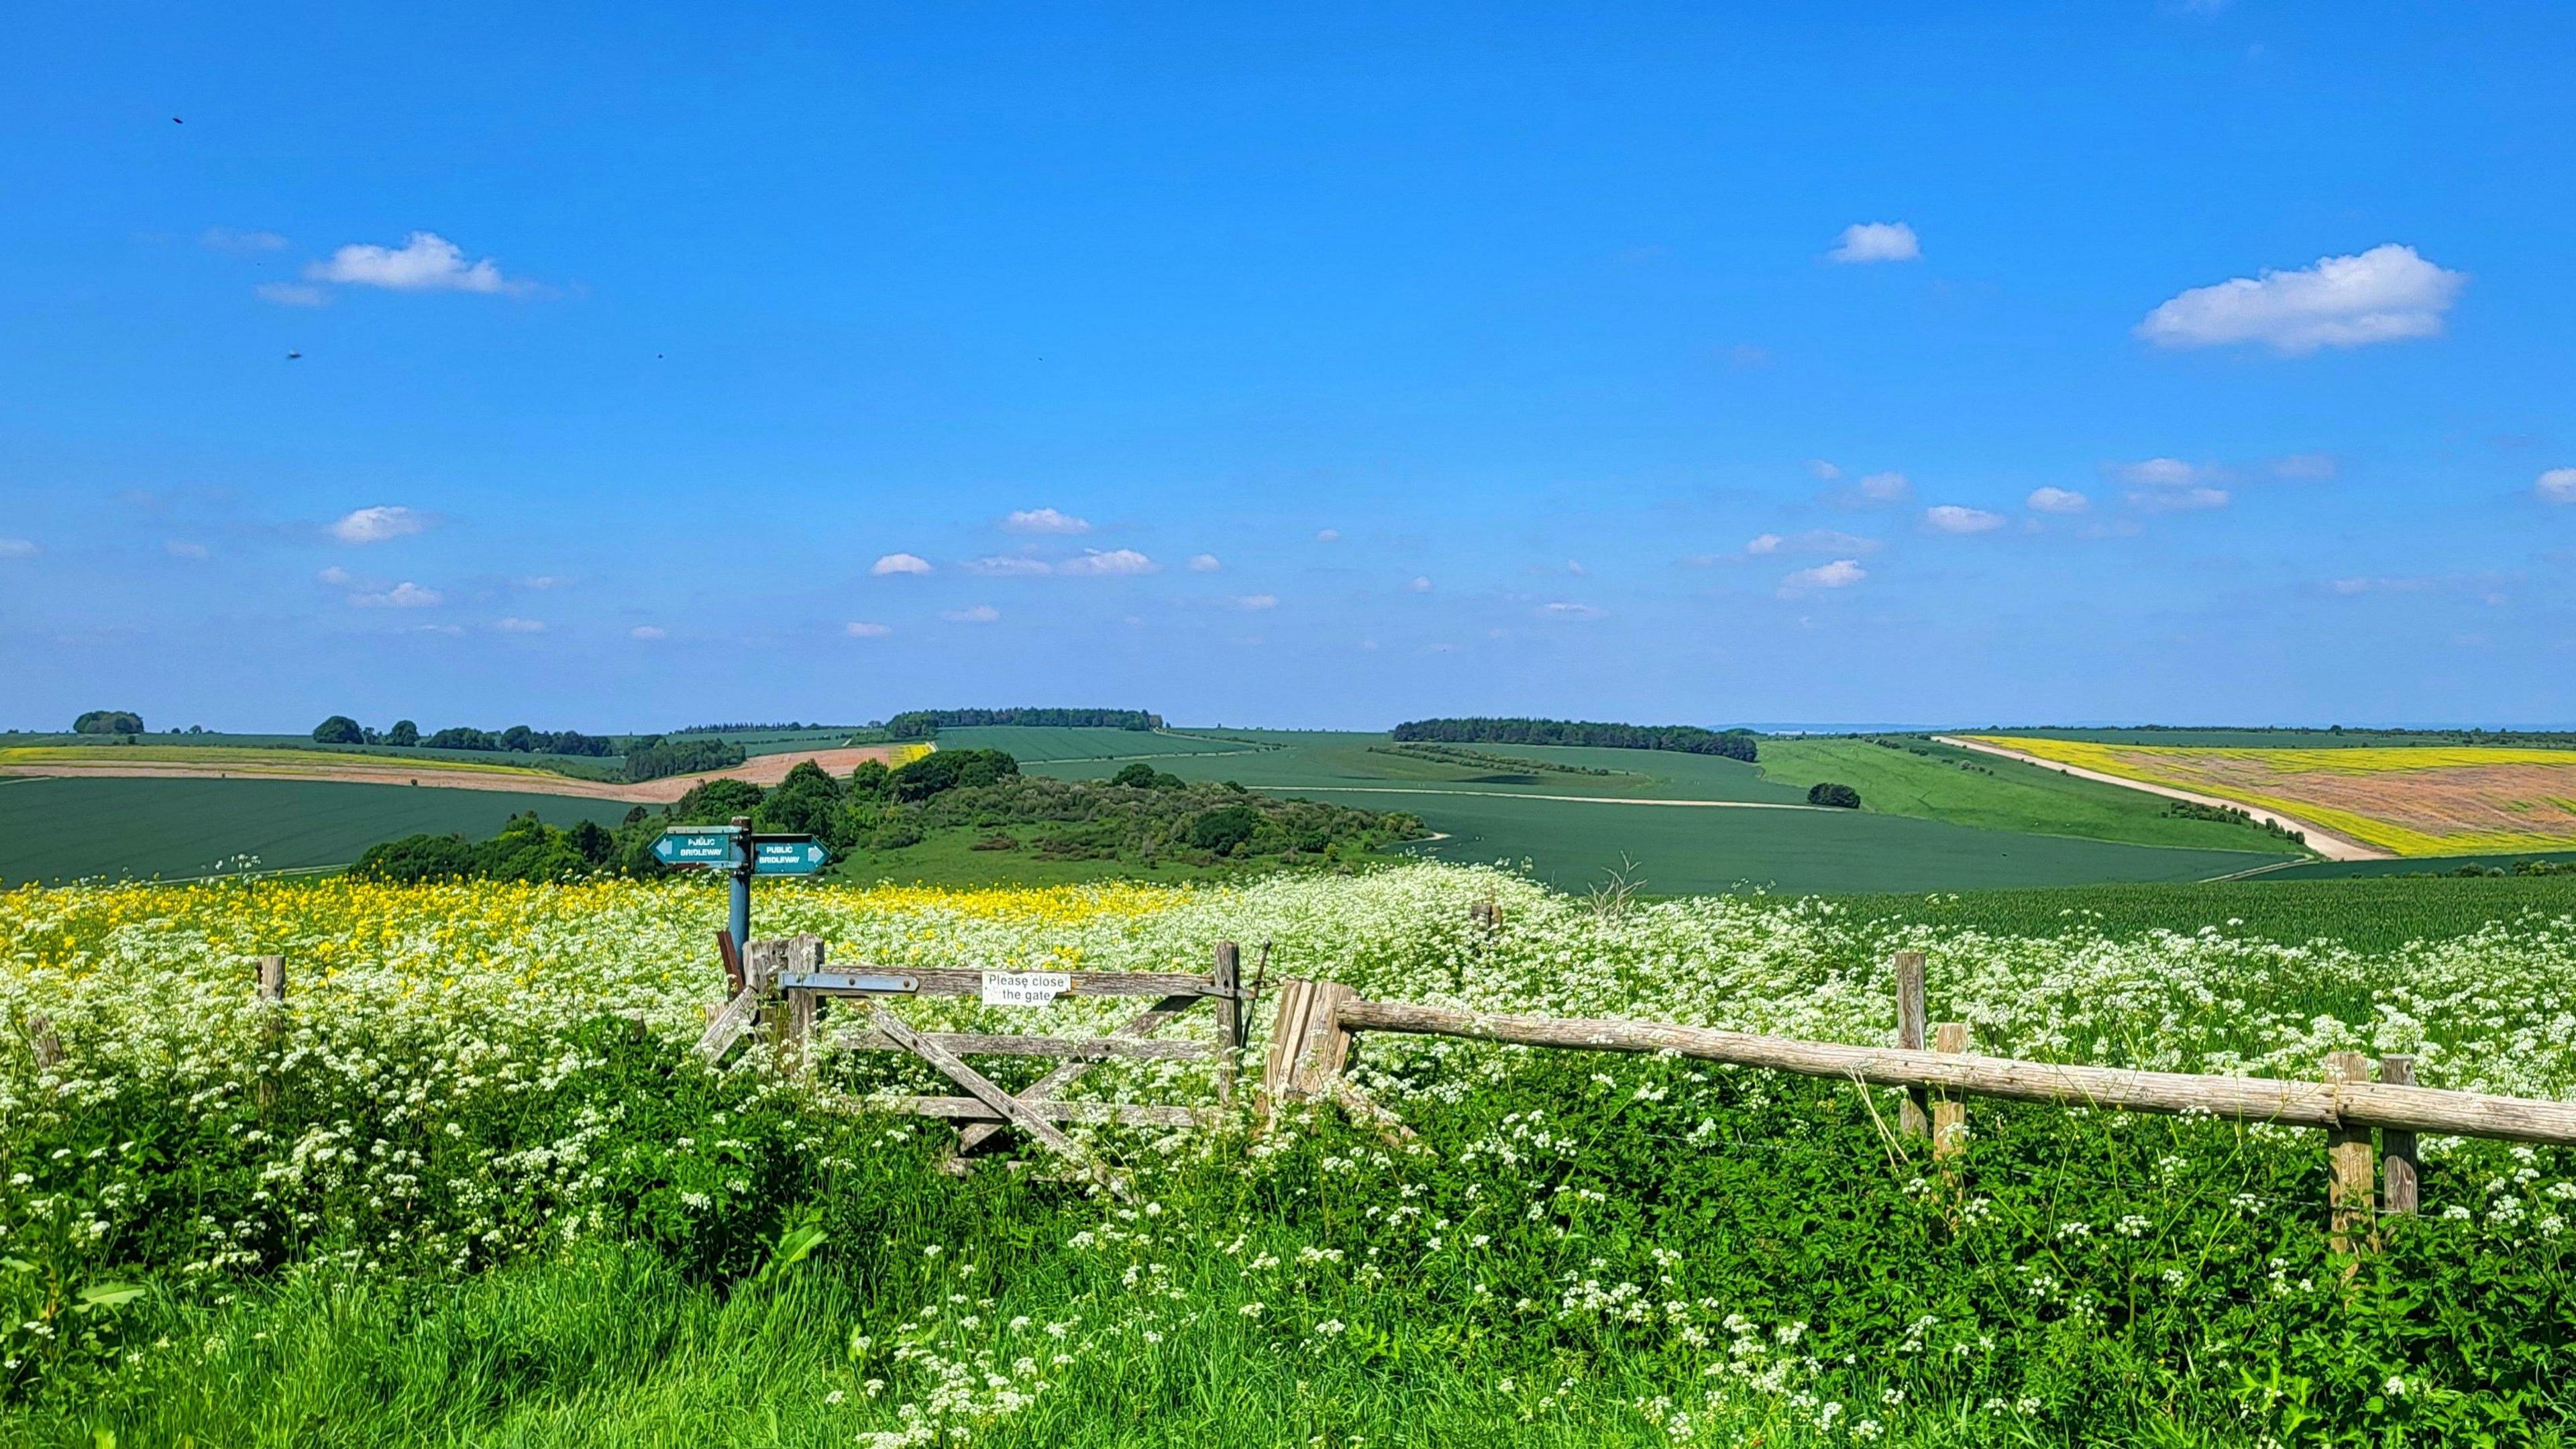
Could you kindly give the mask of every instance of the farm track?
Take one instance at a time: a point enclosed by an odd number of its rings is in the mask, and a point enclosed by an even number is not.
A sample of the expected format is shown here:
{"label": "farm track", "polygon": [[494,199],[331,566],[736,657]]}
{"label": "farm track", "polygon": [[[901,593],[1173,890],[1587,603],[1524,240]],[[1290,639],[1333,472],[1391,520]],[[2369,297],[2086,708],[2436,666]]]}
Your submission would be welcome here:
{"label": "farm track", "polygon": [[1935,735],[1936,742],[2103,783],[2107,783],[2186,802],[2242,811],[2257,820],[2303,833],[2309,848],[2329,860],[2352,861],[2395,859],[2395,854],[2297,817],[2267,807],[2065,763],[1965,736]]}
{"label": "farm track", "polygon": [[890,763],[903,746],[867,746],[755,755],[740,766],[634,783],[588,780],[537,770],[392,760],[368,756],[341,756],[225,764],[143,760],[96,763],[73,761],[0,764],[0,778],[123,778],[287,780],[554,795],[645,804],[673,804],[698,785],[717,778],[733,778],[765,786],[777,785],[796,764],[811,761],[829,772],[844,774],[866,760]]}

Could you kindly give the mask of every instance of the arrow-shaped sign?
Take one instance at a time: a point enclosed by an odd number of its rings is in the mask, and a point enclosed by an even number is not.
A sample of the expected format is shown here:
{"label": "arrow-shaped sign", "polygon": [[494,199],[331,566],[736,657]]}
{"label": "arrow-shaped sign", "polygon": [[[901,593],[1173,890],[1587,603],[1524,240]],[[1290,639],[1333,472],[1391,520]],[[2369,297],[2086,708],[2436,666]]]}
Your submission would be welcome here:
{"label": "arrow-shaped sign", "polygon": [[769,837],[755,840],[753,868],[755,874],[810,874],[820,871],[825,865],[828,853],[824,846],[811,837]]}
{"label": "arrow-shaped sign", "polygon": [[731,827],[695,827],[667,831],[655,841],[653,849],[657,859],[666,865],[732,868],[739,863],[739,832]]}

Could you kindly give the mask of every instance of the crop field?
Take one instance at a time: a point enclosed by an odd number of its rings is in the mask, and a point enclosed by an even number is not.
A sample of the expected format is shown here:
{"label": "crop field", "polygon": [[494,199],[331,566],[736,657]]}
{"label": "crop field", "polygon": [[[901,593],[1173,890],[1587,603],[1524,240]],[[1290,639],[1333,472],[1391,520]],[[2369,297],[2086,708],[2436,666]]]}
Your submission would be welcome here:
{"label": "crop field", "polygon": [[939,732],[938,745],[946,749],[1000,749],[1025,763],[1152,760],[1159,763],[1163,756],[1240,756],[1261,748],[1242,740],[1172,731],[1150,731],[1095,727],[1009,726],[950,727]]}
{"label": "crop field", "polygon": [[[1955,1179],[1884,1130],[1895,1094],[1702,1063],[1370,1036],[1355,1079],[1411,1136],[1317,1110],[1187,1132],[1075,1129],[1132,1182],[1132,1200],[1105,1197],[1040,1154],[951,1176],[946,1125],[846,1110],[762,1063],[709,1071],[686,1052],[723,984],[703,945],[722,898],[702,883],[397,888],[321,880],[0,893],[0,1017],[51,1033],[59,1061],[0,1049],[0,1438],[27,1445],[321,1443],[1044,1445],[1223,1444],[1874,1445],[2559,1441],[2576,1411],[2576,1160],[2563,1150],[2428,1140],[2422,1217],[2390,1221],[2349,1283],[2326,1247],[2319,1133],[1976,1102]],[[2576,1031],[2563,1013],[2576,933],[2559,880],[2296,885],[2349,924],[2421,885],[2525,891],[2519,913],[2452,902],[2441,931],[2355,943],[2198,920],[2228,886],[2119,888],[2180,899],[2173,928],[2086,926],[2039,894],[1982,914],[1955,904],[1712,897],[1605,909],[1490,870],[1424,865],[1217,887],[1090,886],[982,891],[762,886],[762,933],[820,932],[836,960],[910,967],[1193,970],[1226,938],[1282,975],[1339,978],[1376,997],[1502,1011],[1642,1017],[1862,1043],[1890,1040],[1889,950],[1927,952],[1933,1018],[1969,1021],[1979,1050],[2047,1059],[2312,1077],[2331,1049],[2414,1052],[2428,1084],[2576,1095]],[[1088,1034],[1133,1011],[1109,1000],[1016,1011],[959,999],[900,1007],[920,1027]],[[1208,1104],[1198,1064],[1106,1062],[1074,1095]],[[858,1098],[932,1083],[896,1056],[828,1055],[823,1081]],[[289,958],[283,1012],[254,1003],[250,957]]]}
{"label": "crop field", "polygon": [[1998,745],[2083,768],[2288,812],[2341,834],[2405,857],[2576,848],[2576,750],[2449,746],[2328,749],[2239,749],[2151,747],[2018,737],[1979,737]]}
{"label": "crop field", "polygon": [[[1416,814],[1443,837],[1420,848],[1435,858],[1464,863],[1527,862],[1539,880],[1577,890],[1621,871],[1660,894],[1760,888],[1788,891],[1963,889],[2108,880],[2181,881],[2228,875],[2294,859],[2293,846],[2246,826],[2171,818],[2165,804],[2130,790],[1918,742],[1921,753],[1852,739],[1764,740],[1762,764],[1667,751],[1516,745],[1478,746],[1483,755],[1539,761],[1585,773],[1452,762],[1391,751],[1385,735],[1239,731],[1271,747],[1261,753],[1155,760],[1156,767],[1189,779],[1234,780],[1254,789]],[[1857,812],[1808,808],[1806,788],[1821,778],[1859,784],[1867,809]],[[1034,764],[1037,772],[1096,778],[1116,772],[1117,762],[1071,759]]]}
{"label": "crop field", "polygon": [[489,835],[513,814],[531,810],[557,826],[588,818],[614,825],[629,807],[623,803],[563,796],[281,780],[0,778],[0,886],[82,879],[185,879],[241,867],[235,857],[253,857],[262,872],[336,866],[351,862],[367,845],[414,832]]}

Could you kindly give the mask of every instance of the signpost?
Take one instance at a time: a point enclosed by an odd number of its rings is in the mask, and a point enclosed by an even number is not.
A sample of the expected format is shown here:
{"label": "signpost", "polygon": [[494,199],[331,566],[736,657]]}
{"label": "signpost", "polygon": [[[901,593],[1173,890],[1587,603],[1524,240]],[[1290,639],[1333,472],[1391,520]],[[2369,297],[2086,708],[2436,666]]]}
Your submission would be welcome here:
{"label": "signpost", "polygon": [[657,859],[667,866],[725,871],[731,878],[728,931],[738,952],[750,940],[750,882],[753,875],[809,875],[823,869],[829,852],[813,835],[754,835],[748,817],[737,817],[728,825],[672,827],[666,830],[653,847]]}

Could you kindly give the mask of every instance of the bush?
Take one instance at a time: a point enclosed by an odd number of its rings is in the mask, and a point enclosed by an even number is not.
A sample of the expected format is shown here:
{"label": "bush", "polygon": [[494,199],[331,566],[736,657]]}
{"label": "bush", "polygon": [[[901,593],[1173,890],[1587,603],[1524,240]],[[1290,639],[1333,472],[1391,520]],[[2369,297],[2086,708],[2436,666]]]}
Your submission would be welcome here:
{"label": "bush", "polygon": [[1857,790],[1849,785],[1831,782],[1819,782],[1810,788],[1806,798],[1809,804],[1836,808],[1857,809],[1861,807],[1861,798]]}
{"label": "bush", "polygon": [[1150,765],[1140,761],[1127,765],[1110,778],[1109,783],[1119,786],[1144,789],[1176,790],[1186,788],[1186,782],[1179,777],[1166,772],[1158,772]]}
{"label": "bush", "polygon": [[417,724],[408,718],[396,722],[385,734],[384,744],[407,747],[419,745],[421,737]]}
{"label": "bush", "polygon": [[625,758],[624,777],[630,782],[639,782],[671,776],[730,768],[742,764],[748,757],[742,745],[704,736],[673,740],[654,739],[630,749]]}
{"label": "bush", "polygon": [[342,745],[361,744],[365,742],[365,730],[358,722],[348,716],[335,714],[316,726],[310,734],[315,743]]}
{"label": "bush", "polygon": [[1230,854],[1248,842],[1261,822],[1261,815],[1250,806],[1230,805],[1207,811],[1191,822],[1184,840],[1192,847],[1220,854]]}
{"label": "bush", "polygon": [[1001,750],[968,750],[964,751],[938,751],[909,763],[889,774],[887,785],[893,799],[908,802],[925,800],[951,789],[987,786],[1020,773],[1016,758]]}
{"label": "bush", "polygon": [[410,885],[471,879],[479,874],[475,848],[461,836],[418,834],[368,847],[347,872],[353,878]]}
{"label": "bush", "polygon": [[79,715],[74,724],[74,732],[84,734],[139,734],[146,731],[140,714],[128,711],[92,710]]}

